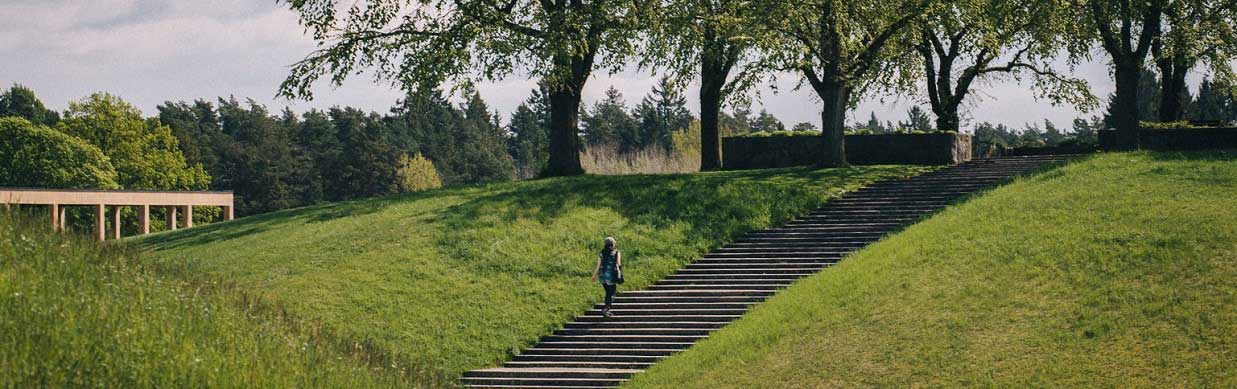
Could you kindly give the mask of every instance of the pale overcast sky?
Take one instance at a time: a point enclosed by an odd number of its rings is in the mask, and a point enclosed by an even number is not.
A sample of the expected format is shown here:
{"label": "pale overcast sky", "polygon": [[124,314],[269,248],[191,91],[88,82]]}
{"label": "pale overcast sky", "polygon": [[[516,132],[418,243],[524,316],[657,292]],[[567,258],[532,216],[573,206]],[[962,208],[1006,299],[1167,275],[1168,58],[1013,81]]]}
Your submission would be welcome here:
{"label": "pale overcast sky", "polygon": [[[20,83],[33,88],[48,107],[62,111],[70,101],[100,90],[116,94],[140,108],[149,117],[161,102],[233,95],[240,99],[251,98],[277,111],[288,105],[298,111],[344,105],[385,113],[401,95],[400,91],[366,77],[355,77],[339,89],[320,82],[314,101],[290,101],[273,97],[292,64],[315,48],[290,10],[269,0],[162,1],[157,0],[0,0],[0,84]],[[1066,128],[1075,117],[1094,114],[1035,100],[1024,84],[994,83],[981,90],[982,100],[970,106],[971,122],[986,121],[1020,127],[1025,123],[1050,120]],[[803,120],[819,125],[819,103],[809,89],[791,91],[799,78],[792,74],[780,76],[776,95],[766,86],[753,110],[766,109],[790,126]],[[630,70],[614,75],[597,74],[588,84],[584,101],[591,106],[611,84],[621,91],[631,106],[647,93],[658,76],[647,71]],[[516,78],[477,85],[486,100],[506,117],[532,90],[536,80]],[[851,120],[865,120],[873,110],[882,120],[903,120],[908,106],[921,100],[920,96],[863,101]],[[1105,98],[1113,89],[1105,63],[1097,62],[1077,68],[1077,75],[1090,81],[1096,95]],[[686,93],[695,112],[694,85]]]}

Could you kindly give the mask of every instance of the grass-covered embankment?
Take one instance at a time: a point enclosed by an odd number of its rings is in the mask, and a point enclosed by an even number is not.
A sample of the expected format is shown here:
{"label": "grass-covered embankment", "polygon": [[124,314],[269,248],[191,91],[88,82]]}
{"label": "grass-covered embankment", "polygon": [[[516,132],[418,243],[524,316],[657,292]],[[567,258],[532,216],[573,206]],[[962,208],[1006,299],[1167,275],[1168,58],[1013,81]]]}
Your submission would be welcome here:
{"label": "grass-covered embankment", "polygon": [[285,306],[294,316],[321,321],[343,336],[375,346],[426,373],[419,377],[422,383],[452,382],[461,372],[498,363],[600,300],[600,289],[589,278],[602,237],[615,235],[624,254],[626,289],[641,288],[708,250],[746,231],[767,227],[809,211],[840,191],[883,178],[918,173],[926,168],[881,166],[818,170],[797,169],[648,176],[574,177],[445,190],[284,211],[145,238],[137,243],[154,251],[155,261],[164,274],[179,274],[183,278],[224,280]]}
{"label": "grass-covered embankment", "polygon": [[1014,183],[955,207],[853,255],[838,265],[791,287],[691,349],[657,365],[630,383],[636,387],[1008,386],[1137,386],[1230,387],[1237,384],[1237,299],[1237,152],[1196,154],[1107,154]]}
{"label": "grass-covered embankment", "polygon": [[346,343],[321,334],[318,326],[281,316],[276,309],[254,301],[244,305],[242,295],[217,285],[196,285],[159,276],[143,266],[139,255],[115,245],[102,246],[89,240],[50,234],[45,223],[23,222],[21,218],[0,211],[0,387],[348,387],[407,386],[415,375],[386,367],[385,361],[347,347]]}

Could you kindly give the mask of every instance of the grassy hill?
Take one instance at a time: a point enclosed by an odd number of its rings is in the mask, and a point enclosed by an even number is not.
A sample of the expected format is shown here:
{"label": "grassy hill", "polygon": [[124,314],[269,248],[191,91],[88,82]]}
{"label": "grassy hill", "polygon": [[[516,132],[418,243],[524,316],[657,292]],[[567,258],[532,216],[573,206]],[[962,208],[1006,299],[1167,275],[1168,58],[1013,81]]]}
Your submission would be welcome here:
{"label": "grassy hill", "polygon": [[579,177],[453,189],[284,211],[138,239],[133,243],[152,252],[150,261],[161,273],[202,285],[220,281],[285,309],[291,316],[318,322],[343,339],[355,341],[390,357],[424,384],[447,383],[466,370],[496,364],[600,300],[600,289],[589,278],[603,236],[617,236],[629,282],[620,289],[640,288],[678,268],[682,264],[744,232],[777,224],[814,208],[838,192],[882,178],[914,174],[927,168],[886,166],[820,170],[796,169],[652,176]]}
{"label": "grassy hill", "polygon": [[1011,184],[957,206],[851,256],[838,266],[799,282],[693,348],[657,365],[630,383],[635,387],[1013,386],[1139,386],[1237,386],[1237,281],[1237,152],[1199,154],[1107,154]]}
{"label": "grassy hill", "polygon": [[101,246],[90,240],[48,234],[44,218],[34,222],[0,211],[0,387],[343,387],[410,386],[416,375],[390,367],[382,357],[349,347],[351,343],[329,336],[320,325],[290,318],[267,306],[245,298],[241,292],[217,285],[198,285],[161,276],[143,266],[140,255],[113,245]]}

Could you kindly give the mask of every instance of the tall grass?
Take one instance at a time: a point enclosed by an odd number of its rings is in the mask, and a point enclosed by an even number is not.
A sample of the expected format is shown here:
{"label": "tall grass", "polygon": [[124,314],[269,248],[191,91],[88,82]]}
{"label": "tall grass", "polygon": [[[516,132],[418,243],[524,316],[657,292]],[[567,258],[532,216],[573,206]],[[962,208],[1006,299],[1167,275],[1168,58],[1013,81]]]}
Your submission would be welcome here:
{"label": "tall grass", "polygon": [[95,243],[82,238],[48,233],[46,223],[0,211],[0,387],[54,387],[77,386],[120,387],[295,387],[318,386],[343,387],[408,386],[411,370],[371,352],[363,345],[345,341],[326,333],[321,325],[289,317],[282,309],[217,283],[198,283],[162,277],[144,267],[139,254],[120,245]]}
{"label": "tall grass", "polygon": [[586,172],[591,174],[610,175],[691,173],[699,171],[701,154],[700,121],[693,121],[688,128],[674,132],[669,146],[657,144],[632,152],[620,153],[615,145],[589,145],[581,156],[581,162]]}
{"label": "tall grass", "polygon": [[589,146],[581,156],[581,163],[585,171],[590,174],[611,175],[688,173],[699,171],[700,161],[699,153],[688,153],[669,151],[660,146],[649,147],[638,151],[620,154],[615,146]]}

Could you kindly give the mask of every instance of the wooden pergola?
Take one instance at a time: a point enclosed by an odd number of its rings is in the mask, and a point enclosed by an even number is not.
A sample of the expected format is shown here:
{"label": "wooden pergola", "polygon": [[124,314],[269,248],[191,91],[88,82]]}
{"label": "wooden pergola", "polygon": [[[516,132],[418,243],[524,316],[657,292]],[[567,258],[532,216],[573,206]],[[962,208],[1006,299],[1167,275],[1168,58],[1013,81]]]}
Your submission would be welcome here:
{"label": "wooden pergola", "polygon": [[167,207],[168,227],[173,230],[177,229],[178,210],[184,228],[191,228],[193,224],[193,206],[217,206],[222,208],[224,220],[232,220],[234,213],[232,192],[208,191],[131,191],[97,190],[29,189],[0,188],[0,203],[7,205],[49,205],[52,229],[56,231],[65,231],[65,206],[90,206],[94,208],[95,236],[98,241],[106,240],[107,207],[112,207],[111,218],[114,239],[120,239],[120,213],[123,206],[139,207],[139,229],[142,234],[150,234],[150,207]]}

